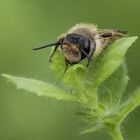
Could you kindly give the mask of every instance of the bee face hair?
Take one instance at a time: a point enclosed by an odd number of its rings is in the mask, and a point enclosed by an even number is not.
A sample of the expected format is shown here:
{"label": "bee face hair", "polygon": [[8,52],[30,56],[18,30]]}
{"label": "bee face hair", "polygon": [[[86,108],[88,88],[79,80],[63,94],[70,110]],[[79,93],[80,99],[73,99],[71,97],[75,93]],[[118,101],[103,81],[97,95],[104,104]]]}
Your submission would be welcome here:
{"label": "bee face hair", "polygon": [[84,36],[77,34],[69,34],[64,38],[63,42],[66,44],[73,44],[78,45],[76,46],[80,48],[78,49],[82,52],[81,53],[82,58],[81,59],[85,58],[86,56],[84,55],[89,54],[90,50],[90,44],[91,44],[89,39],[85,36]]}

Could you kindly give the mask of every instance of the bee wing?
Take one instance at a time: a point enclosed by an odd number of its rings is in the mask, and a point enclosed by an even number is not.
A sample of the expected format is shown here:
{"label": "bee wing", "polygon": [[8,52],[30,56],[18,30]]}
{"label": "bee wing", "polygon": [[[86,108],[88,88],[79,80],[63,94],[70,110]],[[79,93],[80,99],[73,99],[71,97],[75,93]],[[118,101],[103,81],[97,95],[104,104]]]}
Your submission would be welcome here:
{"label": "bee wing", "polygon": [[101,37],[106,38],[111,38],[109,37],[113,38],[116,38],[128,36],[128,32],[123,30],[113,29],[98,29],[98,32]]}
{"label": "bee wing", "polygon": [[96,52],[93,54],[97,55],[101,53],[103,49],[104,48],[110,45],[116,40],[122,37],[128,36],[127,32],[122,30],[114,29],[97,29],[98,39],[96,37]]}

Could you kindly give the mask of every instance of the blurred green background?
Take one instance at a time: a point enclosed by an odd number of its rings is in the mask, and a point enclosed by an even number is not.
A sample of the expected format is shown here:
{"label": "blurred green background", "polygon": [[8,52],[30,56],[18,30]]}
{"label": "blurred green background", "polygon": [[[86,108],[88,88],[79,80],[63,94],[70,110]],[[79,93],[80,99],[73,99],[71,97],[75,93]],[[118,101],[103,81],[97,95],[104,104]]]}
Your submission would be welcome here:
{"label": "blurred green background", "polygon": [[[53,82],[54,78],[49,68],[48,57],[51,49],[46,49],[39,52],[33,52],[32,48],[42,44],[55,41],[58,35],[65,32],[72,26],[80,22],[88,22],[97,24],[99,28],[117,28],[129,31],[132,35],[136,35],[140,36],[140,0],[103,0],[89,0],[83,1],[77,0],[58,0],[60,1],[52,0],[0,0],[0,74],[3,73],[11,74],[21,76],[31,77],[42,80]],[[86,140],[109,140],[110,138],[104,134],[100,133],[93,134],[81,135],[79,133],[83,125],[74,115],[75,107],[69,103],[63,103],[37,96],[15,88],[12,84],[7,83],[6,80],[0,77],[0,140]],[[140,64],[139,60],[140,52],[140,40],[139,39],[127,53],[127,63],[131,80],[129,84],[129,91],[131,91],[140,84],[140,78],[139,74],[140,70]],[[123,135],[130,140],[140,140],[140,108],[137,108],[126,120],[123,125]]]}

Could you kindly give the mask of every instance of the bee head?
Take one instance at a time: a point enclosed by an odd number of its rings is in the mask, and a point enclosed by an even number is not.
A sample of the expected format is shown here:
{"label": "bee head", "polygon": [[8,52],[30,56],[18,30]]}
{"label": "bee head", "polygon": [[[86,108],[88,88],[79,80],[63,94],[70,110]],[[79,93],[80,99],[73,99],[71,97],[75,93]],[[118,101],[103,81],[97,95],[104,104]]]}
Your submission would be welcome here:
{"label": "bee head", "polygon": [[71,44],[76,45],[85,50],[86,49],[90,48],[90,41],[87,37],[77,34],[68,34],[68,36],[67,34],[63,40],[64,43],[67,44]]}
{"label": "bee head", "polygon": [[66,46],[71,48],[72,46],[76,51],[78,49],[81,53],[82,58],[85,58],[90,52],[90,44],[91,44],[89,39],[85,36],[73,33],[74,34],[68,34],[64,37],[63,42],[65,47]]}
{"label": "bee head", "polygon": [[72,48],[70,47],[74,47],[76,49],[74,50],[79,50],[81,53],[82,58],[85,58],[87,54],[88,55],[90,51],[90,44],[91,44],[89,39],[85,36],[73,33],[74,34],[68,34],[64,37],[60,39],[59,40],[58,42],[49,44],[48,45],[44,45],[40,47],[34,48],[32,49],[34,50],[38,50],[49,47],[54,46],[61,46],[69,48],[69,46],[71,50]]}

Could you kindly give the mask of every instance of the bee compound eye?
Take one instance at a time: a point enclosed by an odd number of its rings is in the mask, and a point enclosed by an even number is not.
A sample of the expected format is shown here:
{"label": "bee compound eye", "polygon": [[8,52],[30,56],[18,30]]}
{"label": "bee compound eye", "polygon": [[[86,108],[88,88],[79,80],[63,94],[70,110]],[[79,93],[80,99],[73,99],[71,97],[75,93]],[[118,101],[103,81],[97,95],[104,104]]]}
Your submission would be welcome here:
{"label": "bee compound eye", "polygon": [[73,42],[75,42],[75,43],[79,41],[80,38],[77,36],[72,36]]}
{"label": "bee compound eye", "polygon": [[86,38],[81,38],[79,42],[80,45],[82,49],[86,51],[87,55],[90,51],[90,40]]}

